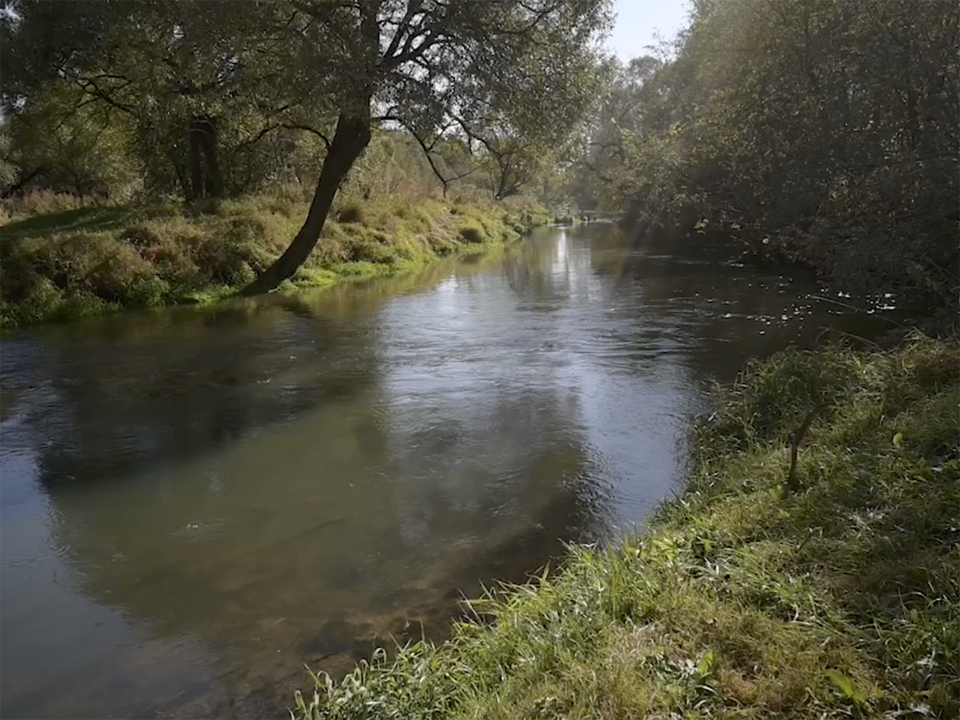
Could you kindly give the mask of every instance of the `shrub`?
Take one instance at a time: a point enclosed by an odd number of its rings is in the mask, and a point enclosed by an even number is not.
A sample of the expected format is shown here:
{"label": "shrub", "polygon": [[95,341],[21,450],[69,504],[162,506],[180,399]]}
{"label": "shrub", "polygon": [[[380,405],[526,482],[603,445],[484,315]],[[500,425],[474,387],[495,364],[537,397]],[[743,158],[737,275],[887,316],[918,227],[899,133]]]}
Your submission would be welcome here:
{"label": "shrub", "polygon": [[352,262],[369,262],[387,264],[394,264],[397,259],[393,246],[386,237],[378,233],[370,235],[358,235],[350,236],[347,245],[347,261]]}
{"label": "shrub", "polygon": [[265,254],[247,244],[239,244],[226,237],[208,237],[201,242],[195,253],[197,265],[206,280],[215,284],[238,285],[256,278],[256,272],[264,269],[269,261]]}
{"label": "shrub", "polygon": [[78,289],[73,289],[64,294],[63,300],[52,313],[53,318],[59,320],[72,320],[95,316],[103,313],[108,306],[108,303],[91,292]]}
{"label": "shrub", "polygon": [[182,289],[192,289],[198,286],[202,281],[201,273],[192,255],[190,247],[198,244],[198,240],[186,241],[177,239],[158,248],[152,255],[152,260],[156,268],[157,274],[172,286]]}
{"label": "shrub", "polygon": [[365,213],[363,207],[358,203],[350,203],[341,209],[337,216],[337,221],[343,223],[361,224],[365,222]]}
{"label": "shrub", "polygon": [[485,230],[480,223],[472,221],[461,226],[458,232],[459,236],[464,242],[472,244],[480,244],[488,242],[489,239]]}
{"label": "shrub", "polygon": [[96,262],[87,275],[85,284],[91,292],[103,299],[109,301],[125,302],[130,300],[135,292],[134,288],[150,280],[154,275],[153,268],[133,247],[105,239],[98,239],[96,246],[90,249],[91,257],[97,256]]}
{"label": "shrub", "polygon": [[56,311],[62,302],[62,292],[49,278],[37,275],[33,275],[24,281],[24,294],[19,306],[17,317],[20,323],[26,324],[40,322],[54,315]]}
{"label": "shrub", "polygon": [[134,247],[142,250],[147,248],[160,246],[164,243],[164,239],[156,229],[143,223],[126,228],[122,233],[122,238]]}
{"label": "shrub", "polygon": [[78,196],[68,193],[61,193],[50,190],[36,189],[21,196],[7,199],[3,201],[2,206],[4,210],[10,218],[20,218],[29,216],[42,215],[63,212],[82,208],[83,204]]}

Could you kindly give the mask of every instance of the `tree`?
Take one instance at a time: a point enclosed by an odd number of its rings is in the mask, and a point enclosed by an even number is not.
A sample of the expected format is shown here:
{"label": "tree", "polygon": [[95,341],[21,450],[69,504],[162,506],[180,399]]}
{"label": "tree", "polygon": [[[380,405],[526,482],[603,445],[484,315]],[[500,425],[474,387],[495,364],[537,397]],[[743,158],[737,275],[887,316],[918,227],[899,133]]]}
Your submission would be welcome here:
{"label": "tree", "polygon": [[8,124],[0,124],[0,188],[3,188],[3,197],[7,197],[7,193],[19,182],[18,178],[19,174],[18,164],[12,154],[11,137]]}
{"label": "tree", "polygon": [[631,139],[642,133],[648,108],[652,106],[649,84],[663,65],[659,60],[650,56],[644,56],[623,64],[614,59],[606,61],[601,69],[602,81],[598,99],[576,134],[579,142],[572,145],[568,154],[570,162],[566,170],[568,194],[580,208],[595,208],[601,205],[610,210],[619,209],[625,195],[633,190],[623,183],[630,160],[627,147]]}
{"label": "tree", "polygon": [[543,128],[566,128],[590,101],[588,81],[594,64],[595,41],[609,21],[607,0],[492,0],[480,3],[449,3],[426,0],[360,0],[354,3],[303,0],[291,3],[294,17],[302,16],[289,35],[289,50],[302,59],[301,67],[325,69],[322,75],[309,72],[295,87],[314,92],[319,85],[338,115],[305,224],[281,257],[243,292],[253,294],[269,290],[293,274],[314,248],[339,186],[369,142],[375,125],[390,121],[411,129],[418,138],[442,135],[454,127],[469,139],[478,136],[478,129],[497,122],[523,131],[538,124]]}
{"label": "tree", "polygon": [[240,5],[216,0],[104,0],[92,3],[81,0],[22,0],[10,3],[2,18],[3,105],[6,116],[29,115],[45,96],[73,97],[73,103],[63,103],[59,117],[49,117],[51,127],[87,107],[122,119],[132,137],[132,146],[153,190],[178,189],[186,200],[222,195],[229,182],[223,179],[220,137],[234,134],[242,147],[248,138],[231,126],[238,122],[249,125],[251,114],[258,129],[276,114],[277,53],[268,52],[277,35],[270,26],[263,27],[259,3]]}
{"label": "tree", "polygon": [[76,92],[76,103],[66,113],[91,106],[125,117],[139,160],[156,189],[178,188],[187,200],[219,195],[238,184],[223,171],[250,173],[249,159],[260,142],[276,145],[290,132],[308,133],[325,148],[317,182],[305,223],[283,255],[243,292],[251,294],[269,290],[293,274],[313,250],[337,192],[378,128],[407,130],[419,140],[443,185],[450,183],[437,162],[439,147],[460,140],[473,150],[485,143],[485,152],[502,170],[496,193],[501,198],[517,191],[535,168],[533,148],[547,147],[563,138],[590,102],[598,39],[609,23],[609,0],[486,0],[477,3],[446,0],[286,0],[238,3],[219,0],[103,0],[94,4],[83,0],[14,0],[2,18],[5,113],[28,113],[46,92]]}
{"label": "tree", "polygon": [[129,197],[139,186],[140,168],[133,154],[127,127],[111,108],[88,105],[77,107],[78,95],[72,88],[58,86],[36,96],[28,108],[13,115],[5,127],[9,139],[7,161],[15,170],[8,184],[4,185],[4,196],[10,196],[42,177],[46,186],[78,195],[82,201],[86,197],[95,196]]}
{"label": "tree", "polygon": [[689,227],[722,228],[759,253],[775,253],[810,265],[844,285],[846,291],[896,292],[955,305],[958,294],[956,238],[960,216],[960,101],[959,18],[954,3],[944,0],[772,0],[695,0],[690,26],[679,36],[674,57],[643,81],[637,107],[630,112],[618,144],[626,158],[612,178],[624,203],[642,218],[668,217]]}

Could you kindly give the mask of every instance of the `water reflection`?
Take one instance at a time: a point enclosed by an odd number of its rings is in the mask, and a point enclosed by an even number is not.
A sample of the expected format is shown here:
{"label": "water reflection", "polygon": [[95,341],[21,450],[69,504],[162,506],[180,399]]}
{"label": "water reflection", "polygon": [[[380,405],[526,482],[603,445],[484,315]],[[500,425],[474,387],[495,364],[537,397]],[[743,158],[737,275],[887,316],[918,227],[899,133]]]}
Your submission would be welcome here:
{"label": "water reflection", "polygon": [[626,249],[612,226],[593,226],[576,235],[556,233],[491,256],[441,265],[416,278],[395,278],[299,298],[115,318],[4,339],[1,372],[0,510],[2,539],[2,715],[52,717],[245,716],[278,714],[303,679],[303,663],[337,672],[390,637],[440,636],[459,598],[496,579],[518,581],[561,552],[563,541],[594,539],[641,518],[676,482],[687,418],[701,409],[708,377],[728,378],[750,354],[763,355],[791,341],[809,342],[821,316],[788,314],[810,288],[713,259]]}

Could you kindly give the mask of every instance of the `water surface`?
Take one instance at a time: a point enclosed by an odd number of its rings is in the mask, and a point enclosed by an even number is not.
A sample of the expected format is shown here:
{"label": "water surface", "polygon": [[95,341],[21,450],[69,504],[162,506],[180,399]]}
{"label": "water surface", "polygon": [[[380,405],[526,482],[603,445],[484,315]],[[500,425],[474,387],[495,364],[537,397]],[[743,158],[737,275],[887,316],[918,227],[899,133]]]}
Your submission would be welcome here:
{"label": "water surface", "polygon": [[337,673],[390,638],[441,637],[458,599],[497,579],[519,581],[561,553],[563,541],[592,541],[637,522],[664,496],[678,489],[688,418],[704,409],[710,381],[731,379],[744,361],[792,343],[813,344],[825,326],[862,330],[861,321],[809,296],[818,291],[802,281],[733,264],[726,250],[675,253],[649,247],[627,249],[612,224],[557,231],[491,255],[448,261],[416,277],[386,279],[303,297],[119,316],[5,337],[0,364],[0,555],[2,559],[0,713],[5,717],[284,717],[294,688],[305,686],[304,664]]}

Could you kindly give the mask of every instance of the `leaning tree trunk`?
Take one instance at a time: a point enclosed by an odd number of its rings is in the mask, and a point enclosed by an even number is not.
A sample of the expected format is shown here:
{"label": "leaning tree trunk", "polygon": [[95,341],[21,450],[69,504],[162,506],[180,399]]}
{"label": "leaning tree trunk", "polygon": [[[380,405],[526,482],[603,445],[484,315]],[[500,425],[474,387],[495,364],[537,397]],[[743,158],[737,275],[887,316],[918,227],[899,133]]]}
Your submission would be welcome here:
{"label": "leaning tree trunk", "polygon": [[338,120],[335,134],[325,157],[306,221],[285,252],[262,274],[253,282],[241,291],[242,295],[249,296],[269,291],[293,275],[306,260],[315,247],[340,185],[352,166],[371,139],[371,123],[369,117],[351,117],[341,114]]}

